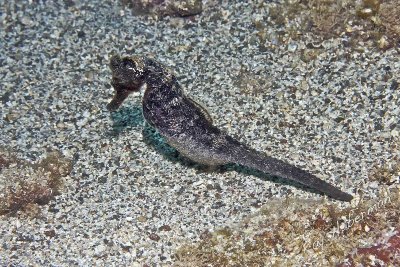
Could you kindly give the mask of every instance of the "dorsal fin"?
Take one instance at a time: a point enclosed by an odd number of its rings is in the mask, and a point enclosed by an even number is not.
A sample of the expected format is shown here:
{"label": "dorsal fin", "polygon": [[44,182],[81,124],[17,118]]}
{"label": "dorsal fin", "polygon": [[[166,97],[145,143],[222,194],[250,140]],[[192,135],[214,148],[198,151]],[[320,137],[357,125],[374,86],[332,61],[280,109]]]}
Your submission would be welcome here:
{"label": "dorsal fin", "polygon": [[194,100],[190,98],[188,98],[189,101],[198,108],[199,108],[199,109],[206,119],[212,124],[213,122],[211,115],[210,115],[204,106],[203,106]]}

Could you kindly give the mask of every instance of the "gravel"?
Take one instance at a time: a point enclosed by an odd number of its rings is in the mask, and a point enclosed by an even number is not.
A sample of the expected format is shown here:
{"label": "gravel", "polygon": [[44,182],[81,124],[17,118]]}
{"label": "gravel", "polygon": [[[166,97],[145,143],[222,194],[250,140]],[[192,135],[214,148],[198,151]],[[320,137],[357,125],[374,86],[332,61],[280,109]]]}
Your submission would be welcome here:
{"label": "gravel", "polygon": [[[322,195],[234,166],[229,166],[226,172],[201,172],[192,164],[178,156],[143,119],[140,106],[142,93],[131,96],[118,113],[110,114],[105,108],[112,95],[108,65],[109,56],[113,51],[124,55],[141,54],[153,57],[173,70],[187,94],[206,106],[216,125],[258,150],[306,169],[352,194],[362,191],[372,199],[377,193],[377,186],[369,185],[368,175],[373,168],[392,164],[399,159],[400,110],[399,99],[400,64],[398,48],[355,50],[346,46],[346,37],[329,39],[319,43],[317,48],[309,48],[314,36],[305,34],[303,39],[280,44],[269,37],[261,47],[254,21],[268,15],[268,6],[260,8],[256,2],[230,1],[218,5],[212,1],[205,1],[201,15],[184,18],[152,15],[138,16],[114,1],[3,1],[0,5],[0,118],[0,146],[12,151],[23,161],[36,163],[53,149],[74,162],[72,172],[66,177],[64,191],[47,205],[41,206],[41,215],[36,217],[0,216],[0,265],[21,266],[112,266],[171,265],[177,248],[186,242],[198,241],[202,233],[240,222],[271,199],[292,196],[308,199],[323,199]],[[280,29],[271,27],[266,30],[272,36]],[[306,53],[316,54],[311,60],[303,60]],[[5,183],[9,178],[0,173],[0,182]],[[341,207],[349,204],[337,203]]]}

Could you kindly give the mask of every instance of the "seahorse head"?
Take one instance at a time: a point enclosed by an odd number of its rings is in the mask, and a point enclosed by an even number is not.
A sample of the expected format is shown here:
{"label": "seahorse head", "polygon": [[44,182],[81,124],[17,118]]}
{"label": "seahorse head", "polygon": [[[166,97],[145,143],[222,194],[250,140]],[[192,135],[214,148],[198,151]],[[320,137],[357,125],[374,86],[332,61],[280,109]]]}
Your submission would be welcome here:
{"label": "seahorse head", "polygon": [[112,82],[114,88],[119,88],[130,91],[138,91],[144,82],[144,75],[145,71],[144,69],[143,58],[136,56],[126,57],[122,57],[115,55],[111,57],[109,66],[112,72],[113,77]]}

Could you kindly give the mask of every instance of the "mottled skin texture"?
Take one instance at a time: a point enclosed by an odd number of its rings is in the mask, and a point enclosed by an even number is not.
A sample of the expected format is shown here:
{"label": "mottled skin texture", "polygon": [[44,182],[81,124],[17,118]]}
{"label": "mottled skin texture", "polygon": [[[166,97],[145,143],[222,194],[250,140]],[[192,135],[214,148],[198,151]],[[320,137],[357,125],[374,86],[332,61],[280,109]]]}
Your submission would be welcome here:
{"label": "mottled skin texture", "polygon": [[112,84],[116,92],[112,100],[107,107],[111,112],[117,110],[122,103],[131,92],[139,91],[143,84],[147,84],[142,103],[144,117],[148,123],[158,130],[168,143],[184,155],[194,161],[205,165],[214,166],[230,163],[236,163],[274,175],[295,181],[320,191],[333,198],[344,201],[350,201],[352,196],[343,192],[306,171],[277,159],[267,156],[237,141],[213,125],[210,117],[204,108],[184,94],[174,75],[160,64],[149,58],[136,56],[126,57],[112,56],[110,66],[113,75]]}

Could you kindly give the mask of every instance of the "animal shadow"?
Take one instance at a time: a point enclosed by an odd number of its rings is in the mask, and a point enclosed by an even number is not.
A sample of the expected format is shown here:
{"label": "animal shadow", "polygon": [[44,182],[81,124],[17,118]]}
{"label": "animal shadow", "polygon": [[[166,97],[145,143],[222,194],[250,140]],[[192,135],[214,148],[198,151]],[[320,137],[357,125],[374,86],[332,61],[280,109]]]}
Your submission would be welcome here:
{"label": "animal shadow", "polygon": [[234,170],[247,176],[254,176],[265,181],[271,181],[278,184],[296,187],[304,191],[320,194],[323,195],[319,191],[307,187],[297,182],[281,178],[281,177],[271,175],[257,170],[233,163],[220,166],[216,168],[211,168],[208,166],[197,163],[183,156],[174,148],[168,144],[165,140],[158,132],[158,131],[145,122],[141,107],[135,106],[131,107],[122,107],[116,112],[111,112],[111,117],[113,124],[110,134],[112,136],[117,136],[122,132],[133,128],[138,129],[142,128],[143,140],[145,143],[153,148],[165,158],[173,162],[178,162],[184,166],[194,168],[199,172],[222,172]]}

